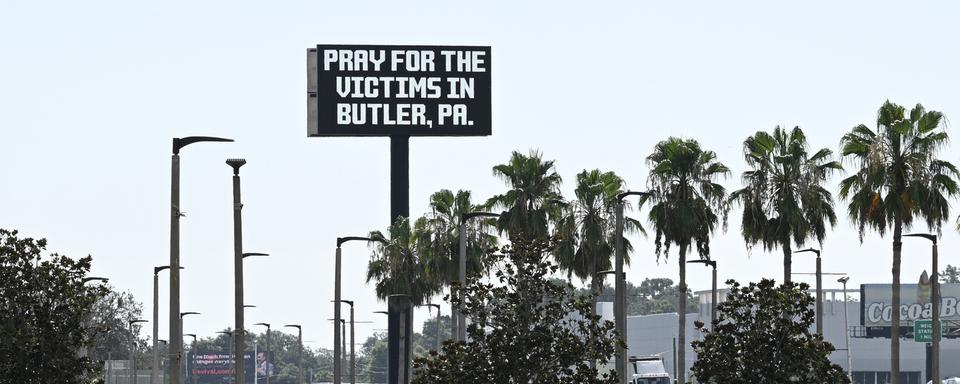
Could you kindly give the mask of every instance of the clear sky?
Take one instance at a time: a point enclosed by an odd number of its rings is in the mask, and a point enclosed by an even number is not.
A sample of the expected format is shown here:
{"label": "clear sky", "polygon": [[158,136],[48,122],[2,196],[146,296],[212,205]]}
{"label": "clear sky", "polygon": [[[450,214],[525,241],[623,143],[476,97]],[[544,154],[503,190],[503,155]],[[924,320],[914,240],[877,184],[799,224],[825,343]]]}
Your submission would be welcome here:
{"label": "clear sky", "polygon": [[[635,188],[644,188],[648,169],[643,159],[657,142],[673,134],[698,139],[736,172],[724,185],[734,189],[744,168],[740,145],[747,135],[779,125],[803,127],[813,146],[837,149],[840,135],[858,123],[874,124],[877,107],[886,99],[909,106],[918,102],[960,120],[960,28],[955,27],[960,7],[956,2],[825,1],[821,2],[544,2],[192,1],[134,2],[126,1],[62,2],[5,0],[0,7],[0,151],[3,175],[0,185],[0,226],[50,240],[51,250],[73,256],[94,255],[93,274],[111,278],[111,283],[143,300],[149,318],[152,267],[169,263],[169,158],[171,137],[193,135],[231,136],[237,143],[193,145],[182,153],[182,265],[182,310],[203,312],[186,320],[184,331],[206,336],[233,324],[231,176],[226,157],[246,157],[243,178],[245,249],[273,254],[246,262],[246,299],[259,307],[248,311],[247,322],[301,323],[309,345],[331,347],[334,238],[385,228],[389,214],[388,140],[384,138],[306,138],[305,49],[319,43],[492,45],[493,136],[480,138],[413,138],[411,145],[411,214],[423,214],[429,194],[442,188],[469,189],[482,199],[505,189],[490,168],[508,159],[510,151],[536,148],[555,161],[570,196],[576,172],[589,167],[617,171]],[[845,217],[824,243],[824,271],[851,273],[851,284],[889,282],[891,241],[869,233],[862,243]],[[713,238],[713,257],[720,262],[720,279],[754,280],[782,276],[781,255],[744,247],[735,209],[727,232]],[[360,341],[386,324],[371,312],[385,308],[363,279],[369,253],[361,243],[345,246],[344,297],[357,300],[358,319],[376,322],[357,326]],[[675,258],[657,263],[651,239],[638,239],[627,279],[635,283],[650,277],[676,277]],[[912,283],[929,264],[927,244],[906,240],[902,281]],[[950,227],[942,238],[942,264],[958,264],[959,235]],[[688,279],[693,290],[709,289],[709,271],[692,266]],[[793,270],[812,273],[813,259],[797,255]],[[940,155],[960,163],[960,143]],[[167,311],[167,286],[161,285],[161,312]],[[165,314],[160,321],[162,339],[167,337]],[[825,279],[827,288],[839,288],[833,279]],[[417,311],[418,322],[428,316],[426,310]]]}

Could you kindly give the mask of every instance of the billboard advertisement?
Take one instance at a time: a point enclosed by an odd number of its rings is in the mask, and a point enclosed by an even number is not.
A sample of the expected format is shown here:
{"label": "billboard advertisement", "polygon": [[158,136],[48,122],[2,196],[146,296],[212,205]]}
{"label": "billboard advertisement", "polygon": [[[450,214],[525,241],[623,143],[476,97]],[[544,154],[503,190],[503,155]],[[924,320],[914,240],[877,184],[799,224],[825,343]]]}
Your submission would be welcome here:
{"label": "billboard advertisement", "polygon": [[[226,353],[211,351],[200,351],[190,356],[187,371],[188,382],[195,382],[199,384],[217,384],[233,382],[234,370],[234,364],[233,355]],[[267,362],[272,360],[267,358],[267,352],[259,349],[256,353],[256,363],[254,363],[254,352],[249,351],[244,354],[245,365],[244,372],[246,382],[253,383],[255,373],[260,380],[265,379],[268,374],[272,376],[276,375],[274,364]],[[274,357],[271,352],[270,357]]]}
{"label": "billboard advertisement", "polygon": [[[893,308],[891,304],[892,288],[891,284],[861,284],[861,325],[869,327],[890,327]],[[932,306],[930,302],[931,285],[921,277],[921,284],[901,284],[900,290],[901,296],[900,308],[901,326],[910,327],[918,320],[931,319],[932,311]],[[960,284],[948,284],[940,283],[941,296],[940,311],[941,320],[945,322],[960,321]]]}
{"label": "billboard advertisement", "polygon": [[485,136],[491,134],[491,48],[486,46],[356,45],[319,45],[308,50],[307,70],[308,92],[308,136]]}

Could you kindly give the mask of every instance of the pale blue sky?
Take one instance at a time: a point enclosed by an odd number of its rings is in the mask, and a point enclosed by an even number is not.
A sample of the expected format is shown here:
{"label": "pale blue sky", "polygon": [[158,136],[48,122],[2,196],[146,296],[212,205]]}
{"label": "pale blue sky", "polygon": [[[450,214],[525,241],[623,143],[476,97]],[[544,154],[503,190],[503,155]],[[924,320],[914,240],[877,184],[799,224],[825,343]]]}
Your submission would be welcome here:
{"label": "pale blue sky", "polygon": [[[481,138],[413,138],[411,146],[411,210],[416,216],[424,211],[428,194],[441,188],[465,188],[483,199],[504,189],[491,172],[492,165],[505,161],[511,150],[537,148],[556,163],[570,195],[575,174],[586,167],[617,171],[635,188],[644,187],[647,168],[643,160],[656,142],[671,135],[698,138],[736,172],[724,185],[734,189],[744,168],[739,145],[747,135],[779,125],[803,127],[813,146],[836,149],[841,134],[858,123],[873,124],[876,110],[886,98],[909,106],[919,102],[952,118],[960,117],[960,28],[955,27],[960,8],[955,2],[592,2],[337,2],[31,1],[5,0],[0,7],[0,158],[5,170],[0,188],[0,226],[50,239],[51,250],[76,256],[94,254],[94,274],[110,277],[116,287],[133,292],[150,309],[152,267],[168,263],[169,157],[171,136],[216,135],[236,138],[237,143],[189,146],[182,155],[182,220],[183,309],[204,313],[187,319],[184,331],[208,336],[233,323],[230,169],[222,162],[228,157],[243,157],[245,249],[272,253],[271,258],[248,260],[246,297],[259,308],[247,312],[248,322],[304,323],[304,339],[330,348],[334,238],[385,227],[388,215],[388,141],[384,138],[306,138],[305,49],[319,43],[492,45],[493,136]],[[824,271],[852,273],[851,284],[888,282],[891,243],[869,234],[862,245],[844,218],[824,245]],[[746,250],[734,215],[728,233],[715,237],[712,249],[723,279],[753,280],[781,276],[781,254]],[[357,326],[361,340],[386,322],[370,312],[383,309],[362,279],[368,253],[362,244],[346,246],[344,296],[358,301],[358,319],[377,323]],[[652,240],[637,238],[629,280],[676,276],[676,266],[654,260]],[[903,282],[912,282],[929,263],[926,244],[907,241]],[[943,237],[943,263],[960,264],[956,251],[960,236],[951,229]],[[689,284],[693,290],[709,289],[709,274],[705,268],[689,268]],[[796,256],[794,271],[813,271],[813,259]],[[957,143],[941,154],[950,161],[960,162]],[[161,311],[167,308],[166,287],[161,289]],[[161,317],[161,335],[166,338],[166,321]]]}

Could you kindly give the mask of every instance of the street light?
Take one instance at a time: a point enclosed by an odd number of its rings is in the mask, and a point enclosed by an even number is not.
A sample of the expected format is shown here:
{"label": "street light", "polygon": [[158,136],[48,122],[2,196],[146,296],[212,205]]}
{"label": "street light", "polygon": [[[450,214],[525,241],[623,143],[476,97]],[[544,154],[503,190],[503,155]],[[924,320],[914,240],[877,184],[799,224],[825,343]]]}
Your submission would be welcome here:
{"label": "street light", "polygon": [[[159,324],[159,308],[158,304],[159,298],[158,294],[159,286],[158,273],[162,271],[171,268],[167,265],[154,267],[153,280],[153,322],[152,326],[153,336],[153,364],[151,370],[151,384],[156,384],[158,377],[160,362],[159,352],[157,344],[159,335],[158,322]],[[182,270],[184,267],[178,267]]]}
{"label": "street light", "polygon": [[109,278],[99,277],[86,277],[81,280],[81,282],[84,283],[84,284],[91,281],[97,281],[103,283],[107,283],[109,280]]}
{"label": "street light", "polygon": [[932,379],[934,384],[941,384],[940,367],[940,341],[939,339],[941,330],[940,319],[940,304],[941,299],[939,289],[938,254],[937,236],[930,234],[908,234],[903,237],[918,237],[928,239],[932,244],[932,272],[930,280],[931,286],[931,299],[932,325],[931,352],[932,365],[931,370]]}
{"label": "street light", "polygon": [[351,236],[346,237],[338,237],[336,241],[335,262],[335,277],[334,318],[334,373],[333,371],[334,384],[342,384],[342,369],[340,355],[341,357],[340,343],[341,345],[339,325],[340,327],[341,313],[340,305],[341,299],[341,246],[345,243],[351,241],[375,241],[369,237]]}
{"label": "street light", "polygon": [[128,326],[131,337],[131,341],[129,353],[130,364],[129,375],[129,383],[135,384],[137,379],[136,370],[135,359],[136,341],[137,339],[134,333],[133,329],[133,325],[139,323],[148,322],[144,319],[132,319],[128,321]]}
{"label": "street light", "polygon": [[179,333],[181,329],[178,314],[180,310],[180,278],[179,274],[180,232],[179,220],[183,213],[180,208],[180,160],[179,151],[188,145],[200,142],[232,142],[233,140],[224,138],[203,136],[190,136],[172,139],[171,176],[170,247],[170,259],[169,263],[171,267],[170,280],[169,334],[171,338],[169,348],[170,362],[168,371],[171,378],[170,384],[181,384],[178,374],[180,370],[180,357],[182,350],[182,337]]}
{"label": "street light", "polygon": [[298,331],[298,379],[298,384],[303,384],[303,350],[302,329],[301,325],[295,324],[289,324],[283,326],[285,327],[296,328]]}
{"label": "street light", "polygon": [[[625,250],[623,241],[624,221],[624,198],[631,196],[641,196],[641,204],[654,194],[648,192],[632,191],[626,191],[617,194],[616,215],[615,262],[615,300],[614,304],[615,310],[615,328],[622,339],[622,343],[617,347],[616,364],[616,370],[619,384],[628,384],[627,362],[626,294],[626,283],[624,269]],[[685,294],[685,287],[681,287],[681,294]],[[679,321],[683,322],[686,320],[680,317]]]}
{"label": "street light", "polygon": [[811,252],[816,254],[816,328],[818,334],[823,335],[823,301],[822,280],[821,257],[821,253],[820,249],[808,248],[794,252],[796,253]]}
{"label": "street light", "polygon": [[[355,337],[354,301],[350,300],[342,300],[341,298],[341,303],[345,303],[350,305],[350,370],[351,384],[356,384],[355,365],[355,352],[354,347],[355,341],[354,337]],[[346,353],[345,349],[343,353]]]}
{"label": "street light", "polygon": [[686,263],[693,264],[703,264],[712,267],[712,277],[711,300],[711,324],[710,329],[713,330],[714,328],[714,324],[717,320],[716,314],[717,300],[718,302],[717,291],[717,265],[716,261],[711,260],[707,259],[702,259],[698,260],[691,260]]}
{"label": "street light", "polygon": [[271,325],[268,323],[257,323],[253,325],[265,326],[267,328],[266,333],[266,348],[265,359],[266,365],[265,369],[266,377],[266,384],[270,384],[271,371],[271,367],[270,357],[271,353],[270,340],[270,335]]}
{"label": "street light", "polygon": [[[466,234],[466,225],[472,218],[483,217],[492,218],[501,216],[500,214],[487,212],[470,212],[462,214],[459,225],[459,250],[458,271],[459,291],[463,289],[466,285],[466,249],[467,245]],[[451,332],[456,334],[455,341],[466,341],[466,318],[461,314],[455,313],[460,311],[455,311],[450,315],[456,319],[456,328]],[[458,293],[458,297],[463,297]],[[453,291],[450,296],[453,297]]]}
{"label": "street light", "polygon": [[848,316],[848,312],[847,283],[849,280],[849,276],[845,276],[838,279],[837,281],[843,284],[844,310],[844,318],[845,326],[844,330],[847,356],[847,365],[848,377],[853,384],[852,353],[850,347],[850,341]]}
{"label": "street light", "polygon": [[230,355],[233,355],[233,336],[234,332],[232,331],[219,331],[215,333],[226,335],[228,338],[228,350]]}
{"label": "street light", "polygon": [[233,212],[234,250],[235,305],[235,313],[234,348],[235,352],[234,359],[234,384],[244,384],[245,379],[243,353],[245,349],[244,342],[244,314],[242,306],[244,302],[243,297],[243,266],[242,219],[241,212],[242,208],[239,169],[247,162],[243,159],[229,159],[225,161],[233,170],[232,182]]}
{"label": "street light", "polygon": [[[183,319],[185,316],[192,315],[198,315],[201,313],[197,312],[187,311],[189,312],[181,312],[180,315],[180,324],[181,328],[179,333],[183,336]],[[189,361],[188,363],[184,364],[184,368],[182,372],[185,376],[187,367],[189,365]]]}
{"label": "street light", "polygon": [[[197,334],[184,334],[184,336],[193,338],[190,346],[190,352],[187,357],[187,363],[185,366],[185,374],[189,371],[191,364],[192,366],[192,361],[190,357],[194,354],[194,350],[197,337]],[[196,375],[190,374],[192,384],[196,384]]]}
{"label": "street light", "polygon": [[440,322],[441,308],[439,304],[428,303],[423,306],[431,307],[435,307],[437,311],[437,315],[436,326],[437,330],[436,331],[435,349],[439,355],[440,351],[440,339],[441,335],[440,328]]}

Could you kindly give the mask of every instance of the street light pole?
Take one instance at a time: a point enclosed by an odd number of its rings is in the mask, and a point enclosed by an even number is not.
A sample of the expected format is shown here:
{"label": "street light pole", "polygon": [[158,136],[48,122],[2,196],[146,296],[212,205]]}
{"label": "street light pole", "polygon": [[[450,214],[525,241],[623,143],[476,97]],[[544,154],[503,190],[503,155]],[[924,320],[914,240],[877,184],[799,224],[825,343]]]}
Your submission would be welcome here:
{"label": "street light pole", "polygon": [[[459,224],[459,247],[458,276],[459,288],[456,296],[462,299],[465,298],[461,293],[466,285],[466,253],[467,249],[466,228],[467,223],[473,218],[482,217],[492,218],[501,216],[499,214],[487,212],[469,212],[462,215]],[[451,316],[456,318],[456,337],[455,341],[466,341],[466,318],[458,311],[453,311]],[[453,297],[453,291],[450,296]]]}
{"label": "street light pole", "polygon": [[[158,273],[162,271],[171,268],[167,265],[164,266],[154,267],[153,284],[153,318],[152,329],[153,333],[152,337],[153,343],[153,362],[151,370],[151,384],[156,384],[160,364],[160,360],[158,346],[158,331],[159,310],[158,303],[159,298],[158,294],[159,286]],[[180,267],[181,271],[184,267]]]}
{"label": "street light pole", "polygon": [[716,315],[717,299],[717,265],[716,261],[710,260],[700,259],[702,260],[691,260],[686,263],[693,264],[703,264],[712,267],[712,277],[711,300],[711,324],[710,329],[713,330],[714,328],[714,324],[717,319]]}
{"label": "street light pole", "polygon": [[616,364],[616,369],[619,384],[628,384],[627,357],[626,296],[626,285],[624,269],[624,262],[626,251],[623,240],[624,224],[624,198],[632,195],[641,196],[641,204],[653,194],[648,192],[626,191],[617,194],[616,215],[615,264],[615,328],[622,340],[621,345],[617,347]]}
{"label": "street light pole", "polygon": [[265,369],[266,379],[266,384],[270,384],[271,370],[270,368],[271,364],[270,356],[271,352],[270,339],[270,333],[271,327],[269,323],[257,323],[253,325],[259,325],[267,327],[266,334],[266,346],[265,359],[266,365]]}
{"label": "street light pole", "polygon": [[228,345],[228,349],[229,355],[233,355],[233,331],[219,331],[215,333],[222,334],[223,334],[227,336]]}
{"label": "street light pole", "polygon": [[298,331],[298,384],[303,384],[303,350],[302,329],[301,325],[293,324],[288,324],[283,327],[287,327],[296,328]]}
{"label": "street light pole", "polygon": [[[201,313],[197,312],[181,312],[180,315],[180,334],[183,335],[183,319],[185,316],[192,315],[197,315]],[[187,361],[183,365],[183,370],[177,374],[183,374],[185,379],[186,373],[186,372],[190,363],[189,360],[189,356],[185,356],[187,357]]]}
{"label": "street light pole", "polygon": [[170,288],[169,293],[170,297],[169,318],[169,372],[171,379],[170,384],[181,384],[177,374],[180,370],[180,360],[182,352],[182,335],[179,334],[180,328],[178,315],[180,311],[180,281],[179,270],[180,264],[179,259],[180,243],[179,234],[180,230],[179,221],[183,213],[180,208],[180,158],[179,153],[182,148],[193,143],[202,142],[232,142],[233,140],[224,138],[201,136],[192,136],[172,139],[171,176],[170,247]]}
{"label": "street light pole", "polygon": [[[355,339],[354,341],[355,333],[354,304],[354,301],[350,300],[341,300],[341,302],[350,305],[350,376],[351,384],[356,384],[355,365]],[[346,353],[346,350],[343,352]]]}
{"label": "street light pole", "polygon": [[243,353],[245,349],[243,339],[244,335],[243,290],[243,257],[242,234],[242,221],[241,212],[242,208],[240,184],[239,170],[247,162],[243,159],[229,159],[225,162],[233,169],[232,183],[233,187],[234,258],[235,286],[235,316],[234,345],[235,353],[234,357],[235,371],[234,384],[245,384]]}
{"label": "street light pole", "polygon": [[932,272],[930,280],[931,286],[931,299],[932,325],[931,352],[932,366],[931,373],[933,384],[941,384],[940,367],[940,341],[939,337],[941,332],[940,317],[940,305],[941,299],[939,290],[938,251],[937,236],[930,234],[908,234],[903,237],[922,237],[932,242]]}
{"label": "street light pole", "polygon": [[441,338],[440,323],[441,307],[437,304],[428,303],[424,306],[431,307],[435,307],[437,311],[436,330],[435,349],[439,355],[440,351],[440,336]]}
{"label": "street light pole", "polygon": [[[184,336],[191,337],[192,341],[190,345],[190,352],[187,357],[186,372],[190,372],[189,371],[192,365],[191,357],[195,355],[194,354],[195,350],[194,349],[197,337],[197,334],[184,334]],[[190,374],[191,382],[192,384],[196,384],[196,375]]]}
{"label": "street light pole", "polygon": [[346,351],[341,351],[340,329],[341,311],[340,305],[341,299],[341,247],[345,242],[361,240],[368,241],[375,241],[369,237],[351,236],[346,237],[338,237],[336,242],[335,261],[334,320],[334,370],[333,372],[334,384],[342,384],[342,366],[340,356]]}
{"label": "street light pole", "polygon": [[844,310],[844,318],[845,326],[844,330],[847,356],[847,365],[848,377],[851,383],[853,383],[852,352],[850,348],[850,337],[848,317],[848,306],[847,287],[847,283],[849,280],[849,276],[844,276],[837,280],[843,284]]}
{"label": "street light pole", "polygon": [[821,250],[812,248],[808,248],[794,252],[796,253],[811,252],[816,254],[816,328],[818,334],[823,335],[823,301],[822,280],[821,257]]}
{"label": "street light pole", "polygon": [[133,324],[147,322],[147,320],[141,319],[132,319],[128,321],[128,326],[131,338],[131,341],[129,353],[130,364],[129,369],[129,383],[135,384],[137,378],[135,360],[136,342],[137,338],[133,330]]}

